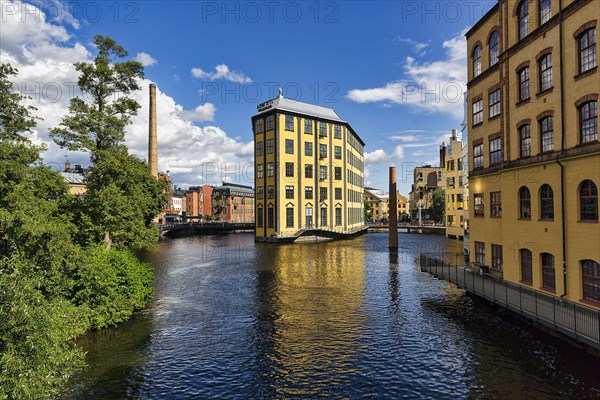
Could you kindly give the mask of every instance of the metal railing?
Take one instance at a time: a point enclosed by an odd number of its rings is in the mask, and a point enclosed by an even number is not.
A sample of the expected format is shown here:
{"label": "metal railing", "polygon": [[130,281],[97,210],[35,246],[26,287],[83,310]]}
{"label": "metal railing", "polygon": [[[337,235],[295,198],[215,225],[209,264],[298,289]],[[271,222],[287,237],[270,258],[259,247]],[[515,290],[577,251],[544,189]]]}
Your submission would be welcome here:
{"label": "metal railing", "polygon": [[500,278],[477,271],[464,266],[464,257],[462,253],[421,253],[419,262],[421,270],[448,281],[480,297],[484,298],[521,315],[564,334],[578,341],[600,349],[600,311],[579,304],[575,302],[534,290],[524,286],[509,282]]}

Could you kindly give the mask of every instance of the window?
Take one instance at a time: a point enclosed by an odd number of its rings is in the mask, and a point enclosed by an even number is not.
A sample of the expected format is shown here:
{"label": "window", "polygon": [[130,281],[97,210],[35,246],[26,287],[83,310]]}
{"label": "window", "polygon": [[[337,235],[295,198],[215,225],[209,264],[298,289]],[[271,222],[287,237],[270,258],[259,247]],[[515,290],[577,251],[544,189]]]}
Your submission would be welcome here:
{"label": "window", "polygon": [[270,206],[267,210],[267,227],[269,228],[273,228],[274,226],[274,209],[271,207]]}
{"label": "window", "polygon": [[305,142],[305,156],[312,156],[313,154],[313,143],[311,142]]}
{"label": "window", "polygon": [[285,130],[288,131],[293,131],[294,129],[293,124],[294,126],[294,117],[290,115],[286,115],[285,118]]}
{"label": "window", "polygon": [[586,143],[598,141],[598,108],[597,101],[591,101],[585,103],[579,107],[580,133],[580,137],[581,143]]}
{"label": "window", "polygon": [[304,125],[305,125],[304,129],[304,133],[307,134],[312,134],[313,132],[313,124],[312,120],[306,119],[305,118]]}
{"label": "window", "polygon": [[501,162],[502,160],[502,139],[503,138],[500,137],[490,140],[489,144],[490,150],[489,148],[490,154],[490,165],[497,164]]}
{"label": "window", "polygon": [[286,154],[294,154],[294,141],[291,139],[285,139],[285,150]]}
{"label": "window", "polygon": [[267,154],[272,154],[274,150],[274,143],[273,139],[268,139],[267,142]]}
{"label": "window", "polygon": [[523,283],[532,284],[532,254],[530,250],[526,249],[520,249],[520,256],[521,276],[521,280]]}
{"label": "window", "polygon": [[592,69],[592,68],[596,67],[597,62],[596,53],[596,28],[592,28],[582,33],[578,38],[579,54],[579,69],[580,73],[582,73]]}
{"label": "window", "polygon": [[270,162],[268,163],[267,164],[267,177],[273,177],[274,175],[274,163]]}
{"label": "window", "polygon": [[325,187],[321,187],[319,193],[319,199],[322,200],[327,200],[327,188]]}
{"label": "window", "polygon": [[526,100],[530,98],[530,71],[529,67],[525,67],[520,70],[518,74],[519,74],[519,100],[522,101]]}
{"label": "window", "polygon": [[286,210],[286,228],[293,228],[294,226],[294,208],[290,207],[287,207]]}
{"label": "window", "polygon": [[334,149],[334,155],[335,159],[337,159],[341,160],[342,158],[342,150],[341,146],[335,146]]}
{"label": "window", "polygon": [[305,178],[312,179],[313,177],[313,165],[309,164],[305,164]]}
{"label": "window", "polygon": [[485,265],[485,243],[476,241],[475,244],[475,263],[481,266]]}
{"label": "window", "polygon": [[341,180],[342,178],[342,168],[340,167],[334,167],[335,180]]}
{"label": "window", "polygon": [[263,212],[263,208],[258,206],[257,211],[256,224],[257,228],[262,228],[263,226],[263,218],[264,220]]}
{"label": "window", "polygon": [[483,144],[481,143],[482,144],[474,145],[473,150],[473,164],[474,168],[482,168],[483,166]]}
{"label": "window", "polygon": [[320,152],[319,153],[319,157],[322,159],[327,157],[327,145],[325,144],[320,144],[319,147]]}
{"label": "window", "polygon": [[320,166],[320,180],[326,180],[327,178],[327,166]]}
{"label": "window", "polygon": [[294,186],[287,186],[285,187],[286,195],[286,199],[294,199]]}
{"label": "window", "polygon": [[334,138],[339,139],[341,139],[341,126],[339,125],[334,125]]}
{"label": "window", "polygon": [[321,208],[320,212],[321,218],[321,225],[322,227],[326,227],[327,225],[327,208]]}
{"label": "window", "polygon": [[257,190],[257,198],[258,200],[262,200],[264,195],[264,188],[262,187],[258,187]]}
{"label": "window", "polygon": [[274,197],[274,187],[273,185],[269,185],[268,187],[267,185],[267,199],[273,199]]}
{"label": "window", "polygon": [[264,124],[263,119],[257,119],[255,123],[255,129],[257,134],[259,133],[263,133],[264,131]]}
{"label": "window", "polygon": [[339,207],[338,206],[335,210],[335,222],[336,226],[341,226],[342,224],[342,209]]}
{"label": "window", "polygon": [[270,116],[268,116],[266,122],[266,130],[269,131],[274,129],[274,116],[272,115]]}
{"label": "window", "polygon": [[598,221],[598,191],[596,186],[593,181],[589,180],[584,180],[581,184],[579,189],[580,207],[580,221]]}
{"label": "window", "polygon": [[313,199],[313,187],[309,186],[306,186],[305,189],[305,199]]}
{"label": "window", "polygon": [[324,122],[320,122],[319,124],[320,128],[319,135],[321,137],[326,137],[327,135],[327,124]]}
{"label": "window", "polygon": [[474,216],[477,217],[483,217],[484,215],[484,195],[482,194],[474,194]]}
{"label": "window", "polygon": [[554,148],[553,122],[553,118],[551,115],[540,120],[540,127],[542,148],[542,152],[552,151]]}
{"label": "window", "polygon": [[335,200],[342,200],[342,188],[335,188]]}
{"label": "window", "polygon": [[542,288],[546,289],[555,290],[555,278],[554,255],[547,253],[541,253],[542,275]]}
{"label": "window", "polygon": [[478,45],[474,48],[473,53],[473,76],[476,77],[481,74],[481,47],[482,46]]}
{"label": "window", "polygon": [[489,94],[489,98],[490,112],[489,118],[492,118],[500,114],[500,89],[498,89]]}
{"label": "window", "polygon": [[596,302],[600,302],[600,264],[592,260],[582,260],[583,291],[583,299]]}
{"label": "window", "polygon": [[313,223],[313,218],[312,220],[313,214],[313,209],[309,207],[305,209],[305,221],[306,227],[312,227]]}
{"label": "window", "polygon": [[479,100],[474,102],[473,103],[472,107],[473,115],[473,125],[476,125],[483,122],[483,116],[482,99]]}
{"label": "window", "polygon": [[527,36],[528,32],[528,0],[523,0],[518,8],[518,35],[520,41]]}
{"label": "window", "polygon": [[503,267],[503,257],[502,246],[500,245],[493,244],[491,245],[492,255],[492,268],[493,268],[499,271],[502,271]]}
{"label": "window", "polygon": [[529,189],[524,186],[519,189],[519,219],[527,220],[531,219],[531,197]]}
{"label": "window", "polygon": [[288,162],[286,162],[285,167],[285,176],[288,177],[294,177],[294,163]]}
{"label": "window", "polygon": [[531,125],[527,124],[520,127],[519,130],[520,141],[521,157],[531,157],[531,143],[530,130],[530,126]]}
{"label": "window", "polygon": [[542,92],[549,89],[553,86],[552,79],[552,54],[550,53],[542,57],[539,62],[540,78],[540,91]]}
{"label": "window", "polygon": [[501,218],[502,216],[502,203],[501,192],[491,192],[490,195],[490,217],[495,218]]}
{"label": "window", "polygon": [[258,156],[262,156],[263,154],[263,143],[264,142],[261,141],[257,142],[256,155]]}
{"label": "window", "polygon": [[257,179],[263,178],[263,166],[262,164],[258,164],[256,167],[256,173]]}
{"label": "window", "polygon": [[554,210],[553,195],[553,191],[550,185],[544,184],[540,189],[540,219],[545,220],[554,220]]}
{"label": "window", "polygon": [[539,25],[541,25],[548,21],[551,17],[552,16],[551,5],[551,0],[540,0],[539,3]]}
{"label": "window", "polygon": [[489,52],[490,66],[491,66],[495,65],[498,61],[498,55],[499,53],[498,48],[499,40],[499,36],[497,31],[495,31],[491,34],[489,42]]}

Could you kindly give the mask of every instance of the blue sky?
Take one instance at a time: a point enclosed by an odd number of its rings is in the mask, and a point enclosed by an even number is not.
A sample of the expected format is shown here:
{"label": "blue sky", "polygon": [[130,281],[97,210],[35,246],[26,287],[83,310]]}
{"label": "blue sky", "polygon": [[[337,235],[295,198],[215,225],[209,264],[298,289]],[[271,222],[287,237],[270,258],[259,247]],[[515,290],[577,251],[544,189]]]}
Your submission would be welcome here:
{"label": "blue sky", "polygon": [[437,161],[439,142],[462,122],[463,102],[461,94],[466,88],[466,48],[464,34],[495,2],[432,1],[232,2],[191,1],[77,2],[54,1],[21,3],[13,0],[2,0],[0,61],[13,63],[20,69],[17,87],[31,95],[44,120],[36,130],[35,141],[48,143],[47,162],[59,165],[66,160],[84,164],[88,162],[85,154],[67,152],[50,143],[46,131],[59,122],[68,105],[67,88],[77,79],[71,63],[93,58],[93,35],[110,36],[146,65],[146,77],[139,99],[143,107],[128,132],[127,143],[135,154],[145,158],[147,127],[147,84],[154,81],[159,89],[159,168],[170,171],[176,184],[182,187],[202,183],[218,183],[223,179],[251,185],[252,137],[250,121],[257,104],[275,96],[278,87],[284,88],[284,96],[330,107],[351,124],[366,143],[367,184],[379,188],[387,186],[387,167],[394,163],[398,168],[401,193],[409,193],[411,179],[409,172],[415,166]]}

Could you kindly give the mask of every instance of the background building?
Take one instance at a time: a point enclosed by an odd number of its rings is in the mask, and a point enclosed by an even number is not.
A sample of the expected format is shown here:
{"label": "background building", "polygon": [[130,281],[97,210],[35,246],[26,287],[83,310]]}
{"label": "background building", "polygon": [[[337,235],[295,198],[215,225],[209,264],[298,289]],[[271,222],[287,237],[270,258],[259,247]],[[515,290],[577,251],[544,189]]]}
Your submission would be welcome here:
{"label": "background building", "polygon": [[413,182],[409,196],[410,198],[410,216],[413,221],[419,221],[419,209],[421,209],[421,220],[429,220],[428,209],[432,206],[433,192],[438,189],[445,189],[445,168],[441,167],[433,167],[429,165],[424,166],[415,168],[413,174]]}
{"label": "background building", "polygon": [[382,192],[372,188],[364,188],[364,202],[366,207],[368,204],[367,210],[370,208],[370,213],[367,211],[367,213],[370,218],[366,218],[371,222],[378,222],[383,220],[387,221],[388,217],[388,210],[389,196]]}
{"label": "background building", "polygon": [[453,128],[449,143],[446,149],[445,164],[446,187],[445,191],[446,205],[445,215],[446,227],[446,236],[463,239],[464,235],[464,204],[463,181],[463,171],[462,142],[458,136],[457,130]]}
{"label": "background building", "polygon": [[213,211],[213,220],[234,223],[255,223],[255,216],[254,212],[255,208],[255,192],[252,187],[238,184],[224,182],[222,186],[216,188],[212,191]]}
{"label": "background building", "polygon": [[69,185],[69,193],[77,196],[81,196],[85,195],[87,191],[87,187],[85,181],[85,174],[89,171],[81,166],[82,165],[76,164],[73,169],[70,163],[66,161],[64,169],[60,173],[63,178]]}
{"label": "background building", "polygon": [[256,240],[289,240],[301,234],[303,230],[314,231],[317,235],[321,232],[334,232],[339,236],[354,234],[364,229],[364,208],[363,201],[364,179],[364,142],[346,121],[342,120],[333,109],[283,98],[280,91],[279,97],[258,105],[258,113],[252,117],[255,147],[256,214]]}
{"label": "background building", "polygon": [[469,175],[471,256],[472,266],[487,269],[509,281],[574,301],[600,308],[600,226],[598,220],[598,187],[600,183],[600,145],[598,141],[598,96],[600,77],[597,66],[597,24],[600,17],[599,2],[586,0],[564,1],[500,1],[466,34],[468,44],[469,152],[471,162]]}
{"label": "background building", "polygon": [[186,192],[186,221],[193,222],[206,221],[212,219],[213,204],[212,199],[213,187],[208,185],[204,185],[202,186],[191,186]]}
{"label": "background building", "polygon": [[463,226],[464,230],[463,243],[463,247],[467,261],[470,253],[470,236],[469,232],[470,228],[469,219],[469,181],[468,177],[469,167],[469,158],[468,123],[468,114],[469,116],[468,107],[468,92],[464,92],[464,108],[463,112],[464,118],[461,124],[462,140],[462,147],[461,152],[463,161],[462,164],[463,190]]}

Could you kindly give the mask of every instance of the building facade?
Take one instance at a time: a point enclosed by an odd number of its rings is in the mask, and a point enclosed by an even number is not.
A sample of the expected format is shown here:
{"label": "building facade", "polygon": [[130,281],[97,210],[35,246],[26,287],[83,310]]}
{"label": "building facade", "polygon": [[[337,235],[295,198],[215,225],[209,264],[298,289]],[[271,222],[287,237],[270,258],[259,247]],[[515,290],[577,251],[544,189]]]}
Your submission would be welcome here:
{"label": "building facade", "polygon": [[367,219],[371,222],[379,222],[388,219],[388,210],[389,196],[386,195],[375,189],[369,188],[364,188],[364,201],[365,205],[368,205],[370,209],[370,213],[367,213]]}
{"label": "building facade", "polygon": [[464,235],[464,203],[463,180],[463,171],[462,142],[458,135],[457,130],[453,129],[448,146],[446,148],[445,165],[446,187],[445,191],[446,205],[445,215],[446,225],[446,237],[463,239]]}
{"label": "building facade", "polygon": [[433,203],[433,194],[436,189],[445,189],[445,168],[441,167],[433,167],[429,164],[424,166],[415,168],[413,174],[413,182],[409,196],[410,198],[410,217],[413,221],[424,220],[429,220],[429,215],[428,211]]}
{"label": "building facade", "polygon": [[206,221],[212,219],[213,207],[212,199],[213,187],[208,185],[204,185],[202,186],[191,186],[186,192],[186,219],[190,222]]}
{"label": "building facade", "polygon": [[467,32],[469,120],[470,259],[473,267],[488,270],[506,280],[557,296],[600,308],[600,227],[598,219],[598,187],[600,183],[600,145],[598,141],[598,96],[600,80],[597,64],[597,25],[600,18],[600,3],[595,0],[559,0],[513,1],[501,0]]}
{"label": "building facade", "polygon": [[213,220],[231,223],[255,223],[255,192],[253,188],[248,186],[224,182],[222,186],[216,188],[212,191],[213,211]]}
{"label": "building facade", "polygon": [[364,142],[346,121],[342,120],[332,109],[283,98],[281,91],[279,96],[258,106],[258,113],[252,117],[255,147],[256,217],[256,240],[289,240],[301,234],[303,230],[335,232],[341,236],[354,234],[364,229],[364,208],[363,201],[364,179]]}

